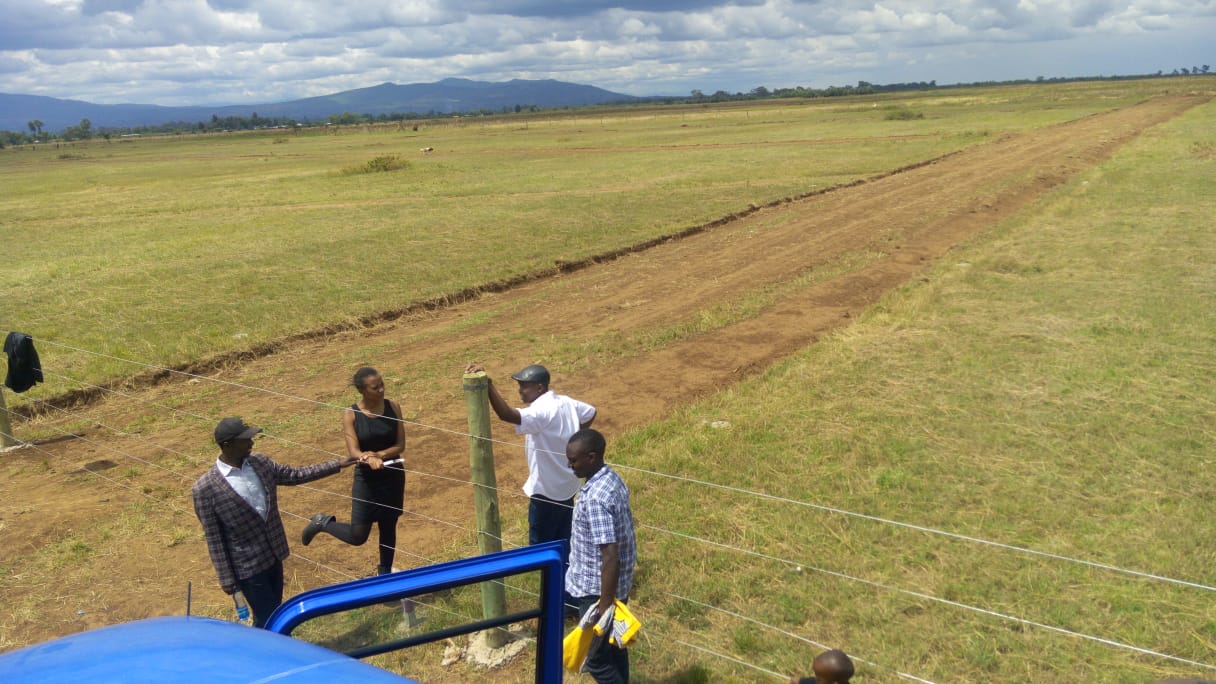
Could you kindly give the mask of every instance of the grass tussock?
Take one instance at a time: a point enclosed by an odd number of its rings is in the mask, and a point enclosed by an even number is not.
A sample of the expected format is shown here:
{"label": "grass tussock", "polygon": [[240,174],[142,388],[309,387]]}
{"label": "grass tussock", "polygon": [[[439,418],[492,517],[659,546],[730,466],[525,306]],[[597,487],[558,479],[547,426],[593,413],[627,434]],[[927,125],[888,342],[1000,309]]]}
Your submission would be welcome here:
{"label": "grass tussock", "polygon": [[906,107],[897,107],[884,112],[883,120],[898,121],[907,121],[923,119],[925,114],[920,111],[916,111]]}
{"label": "grass tussock", "polygon": [[342,169],[342,175],[352,175],[378,173],[395,171],[407,168],[409,163],[399,155],[395,154],[381,155],[361,164],[346,167]]}

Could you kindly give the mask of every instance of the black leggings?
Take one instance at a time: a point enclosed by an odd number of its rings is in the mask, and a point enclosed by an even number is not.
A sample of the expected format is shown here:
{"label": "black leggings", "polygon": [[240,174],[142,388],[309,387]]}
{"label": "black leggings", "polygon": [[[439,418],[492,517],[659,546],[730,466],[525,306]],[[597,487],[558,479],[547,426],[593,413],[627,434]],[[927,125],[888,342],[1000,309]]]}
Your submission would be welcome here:
{"label": "black leggings", "polygon": [[[390,518],[383,518],[373,522],[379,527],[379,565],[387,570],[391,570],[395,552],[397,516]],[[358,524],[344,523],[334,521],[327,524],[323,531],[350,545],[361,546],[366,542],[370,535],[372,522]]]}

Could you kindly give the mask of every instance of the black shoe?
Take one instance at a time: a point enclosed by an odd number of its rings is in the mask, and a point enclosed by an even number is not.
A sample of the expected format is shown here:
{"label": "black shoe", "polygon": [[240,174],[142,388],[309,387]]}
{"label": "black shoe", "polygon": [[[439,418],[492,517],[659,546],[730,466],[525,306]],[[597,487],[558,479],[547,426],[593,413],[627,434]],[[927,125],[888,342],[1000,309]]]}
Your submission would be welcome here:
{"label": "black shoe", "polygon": [[389,574],[392,572],[392,568],[390,566],[378,565],[376,569],[376,574],[377,576]]}
{"label": "black shoe", "polygon": [[303,545],[307,546],[317,534],[323,530],[328,524],[336,519],[335,516],[319,513],[312,517],[303,530],[301,536],[301,541]]}

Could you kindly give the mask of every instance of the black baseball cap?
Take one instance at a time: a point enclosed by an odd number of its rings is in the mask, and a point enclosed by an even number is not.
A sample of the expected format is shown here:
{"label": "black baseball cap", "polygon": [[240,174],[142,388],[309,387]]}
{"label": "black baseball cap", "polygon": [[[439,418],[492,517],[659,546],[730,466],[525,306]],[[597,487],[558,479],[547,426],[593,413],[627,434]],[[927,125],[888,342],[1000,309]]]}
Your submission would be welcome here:
{"label": "black baseball cap", "polygon": [[214,438],[217,444],[221,444],[236,439],[249,439],[262,431],[261,428],[248,425],[239,417],[229,417],[221,420],[214,430]]}
{"label": "black baseball cap", "polygon": [[510,377],[518,382],[535,383],[548,385],[550,381],[550,375],[548,370],[542,365],[535,364],[525,367]]}

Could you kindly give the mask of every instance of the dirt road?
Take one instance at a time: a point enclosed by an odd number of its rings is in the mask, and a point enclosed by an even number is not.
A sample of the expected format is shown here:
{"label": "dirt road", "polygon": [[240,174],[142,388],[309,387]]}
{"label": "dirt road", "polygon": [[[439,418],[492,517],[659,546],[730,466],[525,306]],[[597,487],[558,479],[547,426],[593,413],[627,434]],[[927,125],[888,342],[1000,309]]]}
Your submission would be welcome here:
{"label": "dirt road", "polygon": [[[762,369],[815,341],[944,254],[1109,155],[1133,137],[1199,102],[1175,96],[988,142],[929,164],[819,195],[766,207],[701,233],[368,330],[292,345],[278,353],[214,373],[218,380],[270,389],[276,394],[206,380],[179,378],[105,399],[68,415],[52,412],[36,421],[66,436],[1,458],[0,470],[0,650],[103,624],[184,611],[186,582],[193,581],[196,609],[218,611],[224,608],[190,504],[189,484],[213,462],[210,429],[222,415],[241,415],[296,444],[267,439],[258,447],[287,462],[306,463],[326,458],[314,448],[340,449],[338,408],[355,398],[341,386],[359,364],[379,366],[409,416],[407,505],[413,512],[401,522],[399,565],[412,567],[432,558],[470,552],[471,498],[460,375],[465,361],[480,360],[509,388],[508,372],[537,360],[552,366],[555,390],[597,404],[607,434],[645,423]],[[367,574],[375,564],[373,548],[352,549],[323,537],[287,562],[289,592]],[[293,541],[307,516],[322,510],[348,516],[349,474],[280,496]],[[507,538],[522,541],[525,535],[519,487],[526,469],[518,446],[496,446]],[[518,445],[519,439],[498,424],[495,438]]]}

